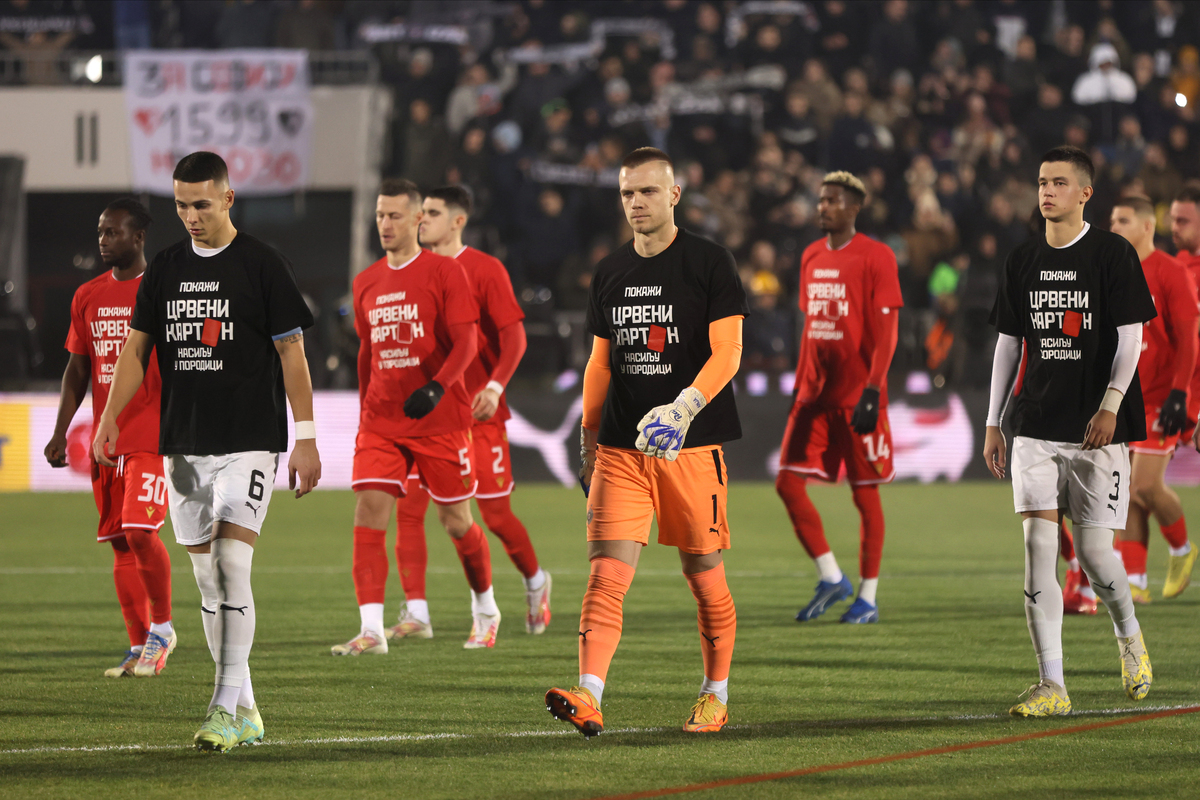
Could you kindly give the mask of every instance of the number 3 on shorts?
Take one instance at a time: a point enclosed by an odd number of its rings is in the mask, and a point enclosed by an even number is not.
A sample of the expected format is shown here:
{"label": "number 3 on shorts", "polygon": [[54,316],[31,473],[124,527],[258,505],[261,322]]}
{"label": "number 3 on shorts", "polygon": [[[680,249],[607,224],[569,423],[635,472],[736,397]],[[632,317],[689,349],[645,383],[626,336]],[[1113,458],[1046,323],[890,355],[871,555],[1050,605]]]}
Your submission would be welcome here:
{"label": "number 3 on shorts", "polygon": [[874,462],[880,459],[885,459],[891,454],[884,433],[878,434],[878,443],[877,447],[874,440],[871,435],[863,436],[862,440],[865,446],[868,462]]}

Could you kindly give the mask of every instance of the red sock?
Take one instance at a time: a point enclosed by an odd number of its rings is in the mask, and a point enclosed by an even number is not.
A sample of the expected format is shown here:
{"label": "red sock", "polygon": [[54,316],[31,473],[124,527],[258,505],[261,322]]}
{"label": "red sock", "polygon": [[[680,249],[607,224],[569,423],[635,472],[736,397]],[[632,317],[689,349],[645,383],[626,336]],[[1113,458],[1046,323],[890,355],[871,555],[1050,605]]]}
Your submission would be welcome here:
{"label": "red sock", "polygon": [[1127,575],[1141,575],[1147,573],[1147,555],[1148,551],[1147,544],[1142,542],[1119,540],[1119,549],[1121,553]]}
{"label": "red sock", "polygon": [[511,510],[509,495],[496,498],[476,499],[485,524],[500,540],[510,559],[525,578],[532,578],[539,570],[538,560],[526,528]]}
{"label": "red sock", "polygon": [[1069,562],[1076,558],[1073,542],[1073,538],[1072,534],[1067,528],[1064,521],[1060,521],[1059,526],[1060,551],[1063,559]]}
{"label": "red sock", "polygon": [[413,481],[409,481],[408,493],[396,501],[397,536],[395,550],[397,565],[405,597],[410,600],[426,599],[427,546],[424,523],[430,496]]}
{"label": "red sock", "polygon": [[705,677],[711,681],[720,681],[728,679],[736,635],[736,611],[727,584],[723,562],[716,567],[700,573],[685,576],[697,602],[699,631],[702,637],[702,651]]}
{"label": "red sock", "polygon": [[135,559],[140,578],[144,586],[150,605],[151,622],[159,624],[172,621],[172,605],[171,568],[169,554],[157,531],[149,529],[126,529],[126,541]]}
{"label": "red sock", "polygon": [[831,551],[826,539],[821,518],[806,489],[807,480],[802,476],[787,470],[779,470],[776,481],[776,489],[783,501],[797,537],[809,556],[814,559]]}
{"label": "red sock", "polygon": [[579,673],[594,675],[606,681],[607,672],[620,640],[623,622],[623,600],[631,584],[635,571],[633,567],[613,558],[601,557],[591,561],[590,574],[583,601],[579,629]]}
{"label": "red sock", "polygon": [[452,539],[472,591],[479,593],[486,591],[492,584],[490,553],[487,540],[480,527],[476,522],[461,539]]}
{"label": "red sock", "polygon": [[110,540],[114,553],[114,581],[119,602],[129,638],[131,647],[143,646],[149,633],[150,617],[149,600],[143,583],[138,571],[136,560],[125,539],[121,537]]}
{"label": "red sock", "polygon": [[385,540],[386,531],[362,526],[354,526],[353,575],[357,601],[360,606],[371,603],[384,603],[388,567]]}
{"label": "red sock", "polygon": [[860,576],[865,579],[878,578],[885,532],[885,522],[877,486],[860,486],[852,488],[852,499],[861,516],[860,539]]}
{"label": "red sock", "polygon": [[1172,548],[1182,548],[1188,541],[1188,537],[1185,517],[1181,516],[1177,521],[1168,525],[1160,525],[1163,536]]}

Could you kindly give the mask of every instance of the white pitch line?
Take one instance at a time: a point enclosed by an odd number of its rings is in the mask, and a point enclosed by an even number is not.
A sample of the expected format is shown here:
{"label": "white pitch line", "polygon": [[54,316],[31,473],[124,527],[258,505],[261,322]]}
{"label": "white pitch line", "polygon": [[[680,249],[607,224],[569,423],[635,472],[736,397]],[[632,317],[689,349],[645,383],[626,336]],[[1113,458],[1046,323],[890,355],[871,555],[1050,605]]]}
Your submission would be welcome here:
{"label": "white pitch line", "polygon": [[[440,733],[426,734],[401,734],[359,737],[328,737],[292,740],[277,740],[258,743],[254,747],[279,747],[342,744],[356,744],[497,738],[551,737],[575,734],[575,730],[567,728],[555,730],[533,730],[485,734]],[[795,727],[823,728],[873,724],[902,724],[935,721],[971,721],[1009,718],[1007,714],[988,714],[984,715],[960,715],[907,718],[879,718],[783,723]],[[193,749],[186,745],[165,745],[131,744],[70,747],[47,747],[0,750],[0,756],[78,752],[83,753],[106,752],[150,752]],[[1132,715],[1200,707],[1194,704],[1145,706],[1140,708],[1116,708],[1076,711],[1067,717],[1125,715]],[[660,727],[606,729],[604,735],[652,733],[674,730]],[[725,726],[731,730],[747,730],[778,727],[781,721]]]}

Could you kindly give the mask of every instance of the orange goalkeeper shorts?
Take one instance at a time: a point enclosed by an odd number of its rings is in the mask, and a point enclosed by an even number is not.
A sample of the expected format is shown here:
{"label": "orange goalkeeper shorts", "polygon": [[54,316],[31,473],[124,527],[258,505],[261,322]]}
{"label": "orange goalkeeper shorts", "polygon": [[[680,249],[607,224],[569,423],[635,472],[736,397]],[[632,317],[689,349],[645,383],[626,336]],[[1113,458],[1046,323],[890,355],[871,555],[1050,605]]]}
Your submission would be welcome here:
{"label": "orange goalkeeper shorts", "polygon": [[682,450],[674,463],[648,456],[638,451],[602,446],[597,447],[595,469],[589,493],[587,520],[587,541],[624,540],[648,544],[652,520],[657,517],[659,529],[658,542],[694,554],[705,554],[731,547],[727,518],[727,476],[721,446],[713,446]]}

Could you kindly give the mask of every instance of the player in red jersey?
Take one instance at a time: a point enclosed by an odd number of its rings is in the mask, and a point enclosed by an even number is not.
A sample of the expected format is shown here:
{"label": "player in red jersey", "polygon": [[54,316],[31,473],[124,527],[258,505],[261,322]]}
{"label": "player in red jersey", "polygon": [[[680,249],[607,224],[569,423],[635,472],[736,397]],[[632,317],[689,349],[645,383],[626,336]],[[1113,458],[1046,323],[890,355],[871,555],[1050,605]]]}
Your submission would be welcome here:
{"label": "player in red jersey", "polygon": [[[158,456],[160,377],[156,366],[151,367],[136,395],[118,419],[125,433],[115,451],[117,467],[106,467],[90,460],[93,491],[100,517],[97,540],[110,543],[114,551],[114,579],[131,646],[120,664],[105,671],[106,677],[155,676],[162,670],[177,640],[172,623],[170,562],[168,553],[158,534],[166,515],[166,486],[162,457]],[[98,421],[107,401],[115,365],[128,331],[137,292],[147,265],[144,254],[145,232],[152,219],[141,203],[130,198],[111,203],[100,216],[98,233],[101,258],[107,272],[78,288],[71,305],[71,324],[65,348],[71,353],[64,375],[54,434],[43,452],[52,467],[67,467],[67,432],[91,382],[94,420]]]}
{"label": "player in red jersey", "polygon": [[840,619],[851,624],[878,622],[876,592],[885,526],[877,485],[893,480],[892,442],[887,413],[887,372],[898,340],[898,309],[903,305],[895,256],[888,247],[855,231],[855,219],[866,197],[863,183],[849,172],[833,172],[824,177],[818,204],[818,223],[827,236],[805,248],[801,263],[800,305],[806,316],[796,377],[796,394],[783,439],[776,485],[801,544],[816,564],[820,578],[813,598],[796,616],[798,622],[821,616],[829,606],[854,594],[851,582],[841,571],[825,537],[821,518],[806,491],[808,477],[836,482],[843,463],[860,517],[860,595]]}
{"label": "player in red jersey", "polygon": [[403,179],[384,180],[377,203],[376,222],[385,256],[353,280],[354,323],[361,341],[358,364],[361,417],[355,449],[352,484],[356,494],[353,575],[361,618],[360,635],[331,649],[334,655],[383,654],[388,648],[383,622],[383,606],[388,567],[384,538],[395,499],[403,495],[410,472],[417,471],[421,484],[437,504],[439,520],[453,540],[472,591],[472,629],[465,648],[493,647],[501,616],[493,597],[489,547],[480,527],[472,519],[469,502],[477,487],[471,443],[471,401],[462,377],[477,353],[479,312],[465,273],[458,261],[420,249],[417,230],[422,217],[421,196],[415,184]]}
{"label": "player in red jersey", "polygon": [[[1120,535],[1120,549],[1135,602],[1150,602],[1146,570],[1149,514],[1153,514],[1168,539],[1182,540],[1182,547],[1171,546],[1171,557],[1194,561],[1195,555],[1187,541],[1185,518],[1179,496],[1164,483],[1165,472],[1183,430],[1188,426],[1188,388],[1195,371],[1200,318],[1195,281],[1182,264],[1154,247],[1155,209],[1149,200],[1142,197],[1123,197],[1112,210],[1111,230],[1127,239],[1136,249],[1159,316],[1145,324],[1138,372],[1141,381],[1146,413],[1147,440],[1131,443],[1130,508],[1126,528]],[[1182,590],[1167,586],[1163,596],[1170,597]]]}
{"label": "player in red jersey", "polygon": [[[472,400],[472,449],[479,487],[474,495],[484,523],[499,539],[525,581],[527,606],[526,627],[528,633],[541,634],[550,620],[551,577],[541,568],[525,527],[512,511],[509,497],[514,487],[505,422],[510,416],[503,393],[526,349],[523,314],[516,300],[508,274],[501,261],[462,243],[462,232],[471,212],[471,197],[463,187],[449,186],[433,190],[425,198],[419,232],[420,243],[435,253],[456,259],[463,265],[480,310],[479,353],[465,373],[466,388]],[[408,637],[430,638],[432,630],[425,590],[427,558],[424,524],[429,495],[410,477],[406,494],[396,502],[397,526],[396,557],[406,601],[397,624],[386,631],[389,640]]]}

